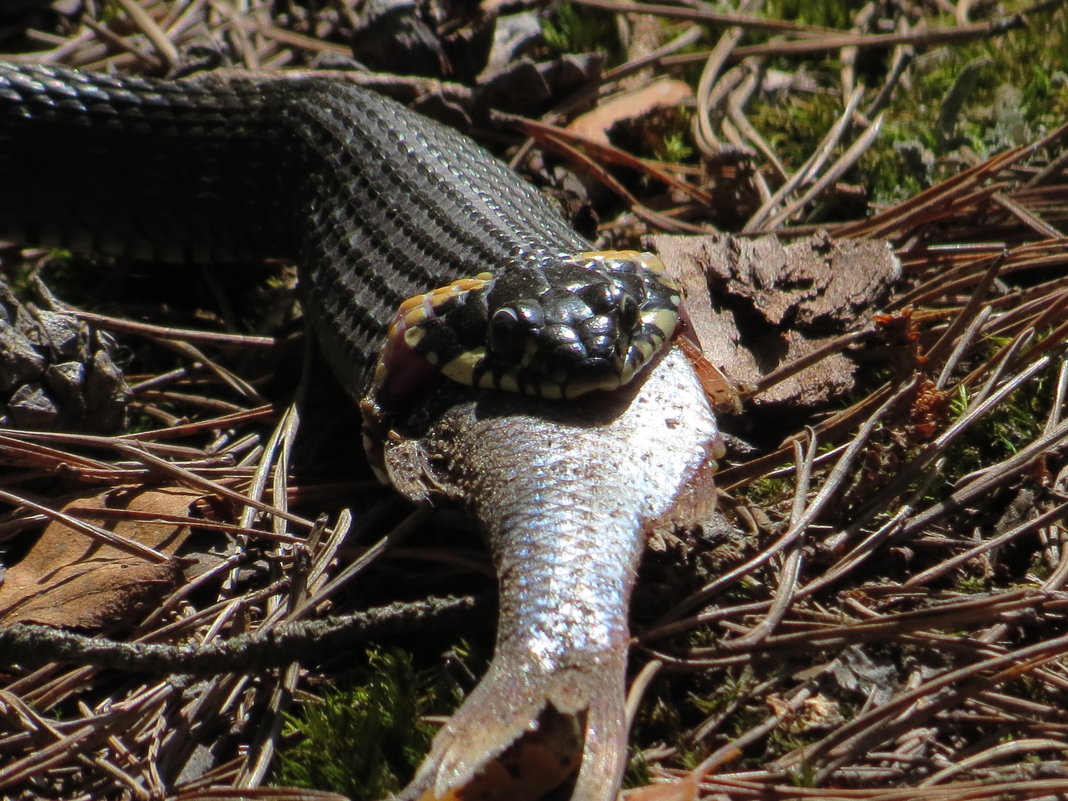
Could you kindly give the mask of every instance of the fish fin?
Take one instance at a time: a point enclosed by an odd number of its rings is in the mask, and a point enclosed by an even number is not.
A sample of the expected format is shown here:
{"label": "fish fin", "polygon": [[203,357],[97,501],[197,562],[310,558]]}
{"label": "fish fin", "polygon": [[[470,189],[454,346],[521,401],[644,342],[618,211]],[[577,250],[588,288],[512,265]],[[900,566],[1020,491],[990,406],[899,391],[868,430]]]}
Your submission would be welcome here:
{"label": "fish fin", "polygon": [[435,737],[430,750],[411,783],[396,796],[397,801],[461,801],[472,798],[532,801],[571,780],[578,771],[572,801],[610,801],[615,798],[626,759],[625,684],[625,653],[622,658],[592,659],[545,674],[514,667],[514,660],[495,659],[485,677]]}
{"label": "fish fin", "polygon": [[715,487],[715,474],[718,467],[716,460],[723,457],[723,443],[717,439],[712,444],[704,461],[677,492],[670,507],[653,520],[645,522],[646,529],[651,533],[658,534],[670,533],[679,527],[687,527],[708,522],[717,507],[718,493]]}

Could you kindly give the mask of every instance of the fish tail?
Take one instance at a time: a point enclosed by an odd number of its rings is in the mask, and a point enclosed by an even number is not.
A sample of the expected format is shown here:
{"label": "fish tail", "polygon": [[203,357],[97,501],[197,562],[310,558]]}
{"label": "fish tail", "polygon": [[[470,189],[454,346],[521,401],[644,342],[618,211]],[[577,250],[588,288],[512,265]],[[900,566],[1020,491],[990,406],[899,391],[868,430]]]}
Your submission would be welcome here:
{"label": "fish tail", "polygon": [[616,676],[612,686],[608,686],[607,675],[604,691],[594,696],[586,713],[584,745],[581,765],[570,801],[613,801],[617,797],[623,773],[627,763],[627,745],[628,731],[625,709],[625,670],[620,670]]}
{"label": "fish tail", "polygon": [[484,679],[437,734],[413,781],[397,797],[397,801],[533,801],[546,793],[573,781],[572,801],[613,801],[626,763],[625,678],[626,649],[620,653],[595,655],[585,654],[549,672],[539,672],[526,661],[495,657]]}

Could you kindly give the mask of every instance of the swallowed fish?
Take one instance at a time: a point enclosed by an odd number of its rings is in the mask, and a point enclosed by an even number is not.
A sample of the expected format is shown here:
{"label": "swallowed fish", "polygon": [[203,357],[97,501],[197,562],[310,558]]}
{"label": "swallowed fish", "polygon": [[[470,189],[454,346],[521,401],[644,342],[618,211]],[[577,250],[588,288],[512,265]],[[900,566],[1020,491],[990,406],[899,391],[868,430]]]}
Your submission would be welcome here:
{"label": "swallowed fish", "polygon": [[[397,797],[403,801],[455,798],[538,798],[546,783],[570,780],[577,764],[571,801],[605,801],[616,798],[625,764],[627,730],[624,711],[629,599],[648,531],[659,526],[691,522],[711,510],[711,472],[722,451],[715,420],[688,359],[676,348],[666,354],[638,387],[564,404],[499,393],[470,393],[447,388],[417,413],[424,422],[412,421],[385,442],[385,465],[396,488],[415,501],[443,497],[462,504],[481,526],[489,542],[499,581],[499,620],[495,654],[484,678],[440,731],[411,784]],[[496,763],[547,727],[560,728],[561,718],[578,729],[574,748],[542,744],[531,750],[543,758],[524,776],[515,777],[521,766],[502,771]],[[502,789],[493,775],[515,778],[516,784]]]}

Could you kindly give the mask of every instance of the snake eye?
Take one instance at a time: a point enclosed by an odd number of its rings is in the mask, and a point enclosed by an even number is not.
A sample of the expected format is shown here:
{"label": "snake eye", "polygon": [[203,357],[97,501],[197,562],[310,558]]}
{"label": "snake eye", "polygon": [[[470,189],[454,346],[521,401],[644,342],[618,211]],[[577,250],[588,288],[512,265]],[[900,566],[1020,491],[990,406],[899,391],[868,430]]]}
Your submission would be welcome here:
{"label": "snake eye", "polygon": [[639,320],[639,308],[637,302],[628,294],[624,294],[620,299],[617,305],[618,313],[618,319],[621,327],[628,332],[634,331],[637,327]]}
{"label": "snake eye", "polygon": [[499,309],[493,314],[489,324],[488,347],[491,352],[499,356],[507,356],[517,354],[522,350],[524,337],[525,326],[521,323],[515,310],[506,307]]}

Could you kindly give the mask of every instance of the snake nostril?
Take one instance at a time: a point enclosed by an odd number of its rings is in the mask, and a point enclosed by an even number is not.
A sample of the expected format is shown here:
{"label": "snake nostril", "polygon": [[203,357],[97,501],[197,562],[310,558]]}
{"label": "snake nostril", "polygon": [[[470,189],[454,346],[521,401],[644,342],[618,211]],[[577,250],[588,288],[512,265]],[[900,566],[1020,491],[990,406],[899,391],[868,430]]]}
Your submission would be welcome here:
{"label": "snake nostril", "polygon": [[628,294],[624,294],[620,299],[617,305],[617,311],[619,323],[622,329],[628,333],[632,333],[637,329],[639,322],[639,308],[637,303],[632,296]]}

